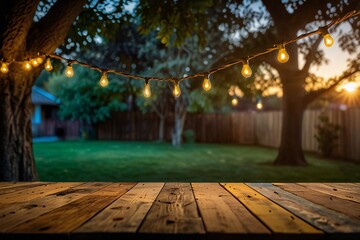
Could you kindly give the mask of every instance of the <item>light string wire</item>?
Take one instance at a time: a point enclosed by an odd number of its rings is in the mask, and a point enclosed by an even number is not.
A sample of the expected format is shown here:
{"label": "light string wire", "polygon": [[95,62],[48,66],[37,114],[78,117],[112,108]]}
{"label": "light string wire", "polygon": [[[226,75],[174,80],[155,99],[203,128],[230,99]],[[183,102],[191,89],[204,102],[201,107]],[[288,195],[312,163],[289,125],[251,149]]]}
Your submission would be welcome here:
{"label": "light string wire", "polygon": [[[74,64],[89,68],[106,74],[110,73],[118,75],[127,78],[135,79],[140,80],[144,80],[148,84],[150,80],[153,81],[164,81],[171,82],[177,84],[185,80],[199,77],[203,77],[207,78],[208,76],[217,72],[228,68],[234,65],[239,64],[248,64],[248,61],[269,53],[279,50],[280,48],[298,41],[311,36],[320,34],[324,36],[327,32],[329,28],[356,16],[360,15],[360,10],[355,10],[345,14],[343,16],[333,20],[328,24],[318,28],[319,29],[306,33],[302,34],[294,38],[275,45],[260,52],[250,55],[245,58],[240,58],[233,61],[220,66],[201,73],[197,73],[177,78],[173,77],[146,77],[129,73],[106,68],[101,68],[97,66],[82,62],[75,59],[70,59],[54,53],[50,54],[38,52],[35,58],[42,57],[56,59],[61,60],[67,62],[68,66]],[[23,62],[30,61],[31,57],[27,59],[22,61],[13,60],[11,61],[1,60],[2,63],[6,63],[8,65],[14,62]]]}

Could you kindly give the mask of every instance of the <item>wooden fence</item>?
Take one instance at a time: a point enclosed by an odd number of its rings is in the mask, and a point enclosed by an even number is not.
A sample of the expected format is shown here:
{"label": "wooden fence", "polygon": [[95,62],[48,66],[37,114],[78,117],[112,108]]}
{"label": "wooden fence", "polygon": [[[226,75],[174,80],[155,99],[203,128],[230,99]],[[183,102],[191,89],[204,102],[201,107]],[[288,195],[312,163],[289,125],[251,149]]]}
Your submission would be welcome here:
{"label": "wooden fence", "polygon": [[64,139],[78,139],[80,135],[80,126],[79,121],[75,121],[65,120],[64,121],[58,120],[51,120],[47,119],[49,120],[45,120],[40,124],[34,124],[32,125],[33,137],[55,136],[57,136]]}
{"label": "wooden fence", "polygon": [[[190,129],[194,131],[197,142],[206,143],[221,143],[252,144],[277,148],[279,146],[281,137],[282,113],[279,111],[255,112],[251,112],[237,112],[229,114],[188,114],[186,120],[184,130]],[[156,114],[144,114],[137,112],[115,113],[112,118],[104,123],[99,125],[97,132],[98,138],[104,140],[124,140],[144,141],[151,140],[158,140],[159,119]],[[336,156],[358,161],[360,161],[360,109],[349,109],[345,111],[332,110],[327,112],[331,122],[341,125],[340,138],[338,142],[338,147],[334,152]],[[322,111],[318,110],[307,110],[304,115],[303,124],[303,148],[305,151],[318,152],[317,142],[314,136],[316,133],[316,127],[319,123],[318,118]],[[172,114],[166,117],[165,126],[165,140],[170,140],[174,121]]]}

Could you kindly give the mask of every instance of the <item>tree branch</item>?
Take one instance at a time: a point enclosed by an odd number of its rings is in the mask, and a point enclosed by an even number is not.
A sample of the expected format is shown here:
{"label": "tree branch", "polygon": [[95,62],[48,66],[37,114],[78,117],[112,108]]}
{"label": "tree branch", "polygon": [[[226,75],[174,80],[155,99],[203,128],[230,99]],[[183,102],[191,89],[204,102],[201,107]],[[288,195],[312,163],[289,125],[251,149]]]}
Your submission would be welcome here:
{"label": "tree branch", "polygon": [[[290,15],[287,11],[284,4],[279,0],[262,0],[263,3],[270,15],[274,22],[275,27],[279,30],[277,31],[281,31],[286,30],[281,26],[287,26],[289,23],[285,21],[284,23],[284,19],[288,19],[289,14]],[[282,31],[280,34],[283,33]]]}
{"label": "tree branch", "polygon": [[348,72],[344,74],[336,80],[335,80],[333,84],[331,84],[328,88],[322,89],[316,91],[310,92],[306,95],[304,99],[304,103],[307,105],[309,104],[317,98],[333,89],[334,88],[341,82],[346,79],[359,72],[360,72],[360,69],[357,69],[350,72]]}
{"label": "tree branch", "polygon": [[67,1],[69,0],[58,0],[45,16],[31,28],[28,38],[28,50],[38,52],[52,53],[64,40],[72,24],[81,11],[87,0]]}
{"label": "tree branch", "polygon": [[317,50],[322,40],[322,36],[319,35],[315,42],[312,45],[309,49],[309,51],[305,59],[306,61],[301,71],[302,73],[307,74],[311,65],[311,64],[314,60],[316,56]]}
{"label": "tree branch", "polygon": [[0,31],[0,35],[1,55],[6,59],[10,60],[14,59],[25,50],[26,46],[26,41],[27,35],[33,21],[33,19],[39,0],[19,0],[17,1],[9,0],[7,1],[1,1]]}

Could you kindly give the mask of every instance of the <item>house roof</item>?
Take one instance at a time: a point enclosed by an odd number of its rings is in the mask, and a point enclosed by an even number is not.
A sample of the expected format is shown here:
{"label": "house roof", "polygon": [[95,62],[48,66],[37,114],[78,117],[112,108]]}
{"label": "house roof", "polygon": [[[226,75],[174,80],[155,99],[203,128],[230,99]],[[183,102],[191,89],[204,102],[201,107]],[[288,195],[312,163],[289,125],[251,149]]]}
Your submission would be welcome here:
{"label": "house roof", "polygon": [[32,102],[34,105],[51,105],[55,106],[59,105],[60,101],[60,100],[48,92],[38,87],[34,86],[32,88],[32,92],[31,96]]}

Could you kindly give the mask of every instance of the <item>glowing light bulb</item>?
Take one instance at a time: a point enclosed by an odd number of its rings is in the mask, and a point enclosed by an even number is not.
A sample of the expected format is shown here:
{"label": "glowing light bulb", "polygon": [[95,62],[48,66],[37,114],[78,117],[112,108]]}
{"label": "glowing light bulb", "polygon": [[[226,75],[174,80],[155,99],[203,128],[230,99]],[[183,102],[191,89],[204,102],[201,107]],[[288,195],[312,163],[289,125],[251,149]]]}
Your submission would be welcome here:
{"label": "glowing light bulb", "polygon": [[233,106],[236,106],[238,103],[238,99],[237,98],[233,98],[231,102]]}
{"label": "glowing light bulb", "polygon": [[209,91],[211,88],[211,83],[209,77],[206,77],[205,75],[202,86],[205,91]]}
{"label": "glowing light bulb", "polygon": [[107,87],[109,83],[106,72],[103,72],[101,77],[99,81],[100,86],[105,87]]}
{"label": "glowing light bulb", "polygon": [[74,73],[71,63],[70,65],[69,63],[65,71],[65,75],[70,78],[71,77],[73,77]]}
{"label": "glowing light bulb", "polygon": [[357,88],[356,84],[353,82],[350,82],[346,83],[343,87],[343,89],[349,93],[353,93]]}
{"label": "glowing light bulb", "polygon": [[43,58],[41,57],[37,57],[36,59],[39,64],[39,65],[43,63]]}
{"label": "glowing light bulb", "polygon": [[174,85],[173,94],[175,98],[176,96],[176,98],[180,96],[181,94],[181,90],[179,84],[179,82],[175,82]]}
{"label": "glowing light bulb", "polygon": [[24,64],[24,68],[26,71],[30,71],[32,68],[30,61],[25,61]]}
{"label": "glowing light bulb", "polygon": [[45,67],[44,65],[46,71],[50,71],[49,72],[53,70],[53,66],[52,66],[50,58],[47,58],[45,63]]}
{"label": "glowing light bulb", "polygon": [[258,101],[257,105],[256,103],[256,107],[259,111],[260,110],[263,108],[263,105],[261,101],[262,100]]}
{"label": "glowing light bulb", "polygon": [[286,50],[284,46],[282,46],[284,45],[280,46],[279,51],[277,56],[277,60],[281,63],[286,63],[289,59],[289,55]]}
{"label": "glowing light bulb", "polygon": [[326,47],[331,47],[333,45],[334,41],[334,40],[328,32],[327,34],[323,35],[324,43]]}
{"label": "glowing light bulb", "polygon": [[37,58],[33,58],[32,60],[31,58],[31,62],[32,66],[37,67],[40,65],[40,64]]}
{"label": "glowing light bulb", "polygon": [[146,81],[145,82],[143,92],[144,97],[147,98],[151,97],[151,92],[150,83]]}
{"label": "glowing light bulb", "polygon": [[3,62],[1,65],[1,67],[0,71],[5,74],[8,73],[9,69],[8,68],[7,63]]}
{"label": "glowing light bulb", "polygon": [[245,65],[244,63],[241,71],[241,74],[246,78],[250,77],[252,75],[252,71],[251,68],[250,68],[248,63],[245,63]]}

